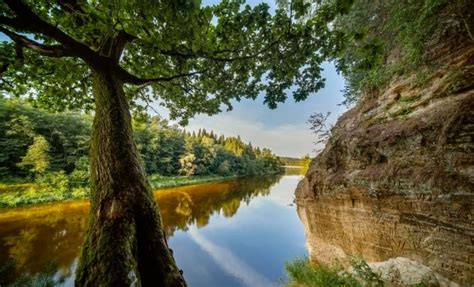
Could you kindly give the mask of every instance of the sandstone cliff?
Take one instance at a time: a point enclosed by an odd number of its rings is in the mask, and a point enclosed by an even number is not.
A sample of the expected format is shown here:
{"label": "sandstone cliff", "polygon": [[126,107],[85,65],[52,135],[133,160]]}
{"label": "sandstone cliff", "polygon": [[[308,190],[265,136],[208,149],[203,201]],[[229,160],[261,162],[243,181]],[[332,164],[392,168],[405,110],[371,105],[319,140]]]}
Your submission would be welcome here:
{"label": "sandstone cliff", "polygon": [[474,48],[472,44],[461,45],[452,43],[438,46],[432,50],[430,56],[439,66],[433,75],[421,82],[415,76],[395,78],[380,94],[368,95],[339,119],[325,148],[313,161],[305,177],[300,183],[296,191],[296,200],[300,217],[305,226],[308,247],[312,258],[324,264],[330,264],[337,260],[345,264],[347,255],[358,255],[370,262],[384,261],[397,257],[405,257],[423,264],[443,276],[464,286],[474,284],[474,68]]}

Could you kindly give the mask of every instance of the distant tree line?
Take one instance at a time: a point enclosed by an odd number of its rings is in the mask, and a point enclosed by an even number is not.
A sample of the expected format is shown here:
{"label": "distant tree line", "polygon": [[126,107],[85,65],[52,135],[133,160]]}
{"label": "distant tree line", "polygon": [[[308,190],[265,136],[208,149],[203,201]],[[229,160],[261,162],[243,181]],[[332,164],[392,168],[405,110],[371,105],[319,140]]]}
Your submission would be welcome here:
{"label": "distant tree line", "polygon": [[[4,181],[21,178],[36,178],[48,173],[61,173],[69,176],[78,181],[88,180],[88,159],[91,127],[92,123],[90,116],[77,113],[50,113],[33,107],[22,101],[0,99],[0,180]],[[238,137],[225,137],[204,129],[197,132],[187,132],[163,119],[143,114],[136,114],[133,121],[135,141],[141,156],[142,163],[148,174],[157,174],[163,176],[226,175],[253,175],[274,174],[280,172],[282,164],[270,149],[255,147],[244,142]]]}

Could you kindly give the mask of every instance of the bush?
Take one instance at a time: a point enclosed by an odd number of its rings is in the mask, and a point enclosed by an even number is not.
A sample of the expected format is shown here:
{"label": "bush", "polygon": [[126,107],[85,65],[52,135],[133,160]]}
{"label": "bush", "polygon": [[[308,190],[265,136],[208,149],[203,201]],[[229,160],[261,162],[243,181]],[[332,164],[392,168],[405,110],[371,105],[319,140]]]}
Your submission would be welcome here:
{"label": "bush", "polygon": [[45,187],[45,191],[57,194],[65,195],[71,191],[71,187],[69,178],[64,171],[57,172],[47,173],[36,178],[36,183]]}
{"label": "bush", "polygon": [[86,187],[76,187],[78,188],[73,188],[71,194],[72,198],[88,198],[90,194],[90,189]]}
{"label": "bush", "polygon": [[71,173],[69,176],[70,184],[73,188],[82,188],[89,185],[90,181],[90,179],[89,174],[90,176],[89,167],[89,162],[88,157],[83,156],[75,164],[75,168]]}
{"label": "bush", "polygon": [[230,173],[230,168],[231,168],[230,164],[228,160],[224,160],[218,167],[217,172],[220,175],[229,175]]}

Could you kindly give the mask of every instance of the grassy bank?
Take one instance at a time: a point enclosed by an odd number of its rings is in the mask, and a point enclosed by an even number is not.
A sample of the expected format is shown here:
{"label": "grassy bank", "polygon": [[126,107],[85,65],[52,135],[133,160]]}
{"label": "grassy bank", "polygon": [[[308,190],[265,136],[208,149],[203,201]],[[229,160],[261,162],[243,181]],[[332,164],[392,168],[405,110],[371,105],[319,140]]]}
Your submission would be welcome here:
{"label": "grassy bank", "polygon": [[[77,187],[72,186],[66,177],[58,177],[46,184],[34,183],[19,183],[15,182],[9,183],[0,183],[0,208],[9,208],[51,202],[55,202],[87,198],[89,195],[89,187]],[[222,176],[215,175],[205,176],[181,177],[165,177],[153,175],[148,178],[153,189],[160,189],[167,188],[212,182],[223,181],[238,178],[238,175]]]}
{"label": "grassy bank", "polygon": [[211,182],[222,181],[234,179],[240,177],[236,175],[223,176],[215,175],[210,175],[208,176],[204,176],[182,177],[170,177],[154,176],[150,176],[149,179],[151,185],[153,189],[159,189],[175,187],[187,185],[201,184]]}
{"label": "grassy bank", "polygon": [[352,264],[353,266],[353,272],[349,273],[340,267],[329,268],[311,262],[306,258],[302,258],[287,263],[285,267],[288,278],[286,285],[288,287],[315,287],[338,286],[358,287],[369,286],[380,287],[384,286],[383,282],[378,275],[373,272],[367,264],[367,263],[361,260],[354,260]]}

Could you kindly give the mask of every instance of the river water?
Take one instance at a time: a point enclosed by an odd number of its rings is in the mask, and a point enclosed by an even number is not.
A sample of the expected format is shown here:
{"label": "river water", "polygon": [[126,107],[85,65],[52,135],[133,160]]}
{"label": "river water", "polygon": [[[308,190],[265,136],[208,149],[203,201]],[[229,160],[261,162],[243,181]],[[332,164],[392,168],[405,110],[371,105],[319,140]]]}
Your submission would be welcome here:
{"label": "river water", "polygon": [[[227,286],[278,286],[284,278],[284,263],[297,257],[307,256],[303,226],[298,217],[293,202],[294,190],[301,176],[296,175],[286,175],[281,177],[261,177],[159,190],[155,195],[160,207],[169,244],[189,286]],[[3,276],[10,277],[2,281],[16,280],[23,274],[35,274],[48,272],[55,278],[62,278],[62,286],[73,286],[75,270],[87,222],[88,206],[87,200],[74,202],[50,204],[26,208],[9,209],[0,211],[0,266],[9,266],[12,271]]]}

